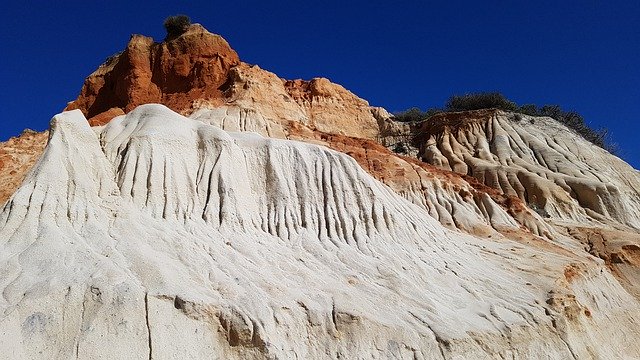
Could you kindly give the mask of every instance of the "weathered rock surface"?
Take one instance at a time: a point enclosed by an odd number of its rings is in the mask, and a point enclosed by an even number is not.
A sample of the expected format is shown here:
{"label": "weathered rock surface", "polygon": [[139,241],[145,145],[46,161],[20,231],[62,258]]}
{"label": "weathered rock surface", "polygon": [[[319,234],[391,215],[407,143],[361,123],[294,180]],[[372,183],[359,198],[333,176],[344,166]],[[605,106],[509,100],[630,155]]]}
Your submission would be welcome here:
{"label": "weathered rock surface", "polygon": [[[0,346],[10,358],[421,358],[640,358],[637,342],[640,289],[640,175],[627,164],[585,141],[552,119],[527,117],[491,110],[441,115],[421,124],[396,123],[384,109],[374,107],[328,79],[285,80],[256,66],[243,63],[223,39],[194,24],[186,34],[162,43],[134,35],[124,52],[111,58],[87,79],[78,99],[67,106],[84,112],[92,129],[78,111],[64,113],[54,118],[50,143],[37,165],[0,214]],[[27,132],[0,145],[0,204],[13,193],[43,150],[49,133]],[[403,157],[386,149],[398,141],[409,145]],[[137,106],[155,101],[191,118],[184,118],[160,105]]]}
{"label": "weathered rock surface", "polygon": [[368,102],[359,98],[338,84],[331,83],[327,78],[315,78],[310,81],[296,80],[284,82],[287,91],[295,100],[309,115],[312,127],[322,132],[353,136],[369,139],[375,139],[379,135],[380,123],[391,116],[383,108],[371,108]]}
{"label": "weathered rock surface", "polygon": [[195,24],[179,37],[160,43],[154,42],[152,38],[134,34],[124,51],[111,57],[86,79],[78,99],[68,104],[67,110],[80,109],[89,119],[117,107],[126,113],[143,103],[163,103],[170,107],[180,111],[189,109],[194,99],[205,99],[213,102],[223,97],[220,88],[225,82],[230,68],[240,63],[238,55],[221,36],[210,33],[199,24]]}
{"label": "weathered rock surface", "polygon": [[[340,86],[321,78],[305,81],[299,80],[289,81],[259,67],[241,62],[237,54],[221,36],[210,33],[199,24],[194,24],[181,36],[157,44],[149,37],[133,35],[124,51],[111,57],[86,79],[78,98],[68,104],[66,110],[80,109],[88,119],[92,126],[104,125],[112,119],[146,103],[161,103],[175,111],[221,127],[231,131],[253,131],[269,137],[287,138],[291,122],[298,122],[310,128],[330,133],[373,139],[377,137],[379,124],[390,116],[384,109],[370,106],[367,102]],[[29,137],[19,138],[15,147],[10,147],[6,154],[21,160],[4,160],[12,163],[0,175],[0,180],[4,185],[0,198],[0,203],[4,202],[15,189],[30,167],[38,159],[46,141],[46,135],[33,140]]]}
{"label": "weathered rock surface", "polygon": [[37,132],[26,129],[20,136],[14,137],[5,142],[0,143],[0,204],[4,204],[22,182],[27,173],[39,158],[47,142],[48,132]]}
{"label": "weathered rock surface", "polygon": [[442,170],[413,158],[397,155],[375,141],[313,131],[301,126],[291,126],[289,138],[326,146],[353,157],[365,171],[392,188],[395,192],[428,211],[429,215],[446,227],[459,230],[479,236],[491,236],[495,231],[512,234],[523,229],[540,236],[551,237],[553,230],[535,213],[529,210],[524,203],[517,198],[503,195],[492,189],[479,183],[473,178]]}
{"label": "weathered rock surface", "polygon": [[[379,132],[379,123],[390,116],[384,109],[372,107],[365,101],[342,87],[324,78],[316,78],[309,81],[298,80],[288,81],[258,67],[241,62],[237,54],[221,36],[210,33],[199,24],[194,24],[186,33],[158,44],[148,37],[134,35],[124,51],[111,57],[86,79],[79,97],[68,105],[66,110],[81,109],[92,125],[104,125],[113,117],[130,111],[139,105],[149,103],[161,103],[182,114],[190,114],[197,110],[211,109],[216,112],[223,111],[232,113],[228,121],[237,121],[238,130],[258,131],[269,136],[283,137],[285,132],[282,127],[290,121],[297,121],[324,132],[375,139]],[[244,119],[232,114],[245,113]]]}
{"label": "weathered rock surface", "polygon": [[514,115],[495,110],[486,110],[469,113],[450,113],[432,118],[423,124],[421,130],[422,144],[420,156],[424,161],[444,169],[471,175],[483,183],[505,194],[519,197],[533,208],[550,217],[582,222],[597,221],[609,224],[613,222],[638,230],[640,226],[640,177],[633,168],[621,160],[587,141],[563,125],[550,118],[520,115],[515,120]]}
{"label": "weathered rock surface", "polygon": [[444,229],[425,209],[401,197],[363,171],[351,157],[316,145],[264,138],[254,134],[225,132],[214,126],[184,118],[159,105],[144,105],[102,127],[91,128],[79,111],[63,113],[52,120],[51,139],[42,158],[0,214],[0,312],[0,346],[10,358],[303,358],[549,358],[553,359],[640,357],[636,320],[640,304],[613,278],[604,261],[589,255],[577,246],[565,246],[572,238],[551,241],[538,237],[511,239],[498,235],[487,239]]}
{"label": "weathered rock surface", "polygon": [[[218,35],[211,34],[198,25],[194,25],[187,33],[173,40],[160,44],[141,36],[133,36],[126,50],[110,59],[88,78],[77,100],[69,104],[68,109],[79,108],[90,118],[90,125],[102,125],[140,103],[160,102],[181,113],[191,114],[192,118],[218,126],[229,131],[247,131],[256,132],[269,137],[316,141],[316,133],[329,134],[338,134],[367,139],[376,139],[380,125],[391,117],[384,109],[372,107],[366,102],[341,86],[320,78],[309,80],[283,80],[271,72],[234,60],[238,57]],[[197,68],[206,69],[201,71],[189,70],[200,79],[194,80],[188,77],[180,77],[174,63],[202,64]],[[216,56],[233,59],[234,66],[210,67],[200,63]],[[169,93],[154,83],[159,78],[166,84],[170,78],[183,85],[171,85],[179,91]],[[389,156],[409,168],[413,167],[388,152],[378,154],[378,162]],[[443,222],[452,225],[452,219],[437,215]],[[404,189],[403,180],[399,178],[396,189]],[[301,132],[299,125],[311,131]],[[163,56],[168,52],[175,58]],[[394,168],[385,171],[398,173]],[[370,169],[382,169],[379,165]]]}

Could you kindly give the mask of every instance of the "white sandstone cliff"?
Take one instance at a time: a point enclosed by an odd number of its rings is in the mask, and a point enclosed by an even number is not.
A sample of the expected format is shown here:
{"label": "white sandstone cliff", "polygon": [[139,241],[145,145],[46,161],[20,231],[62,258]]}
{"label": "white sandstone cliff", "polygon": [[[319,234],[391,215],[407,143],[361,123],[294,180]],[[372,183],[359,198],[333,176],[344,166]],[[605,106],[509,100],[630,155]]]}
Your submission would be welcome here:
{"label": "white sandstone cliff", "polygon": [[637,318],[640,306],[601,261],[585,252],[574,239],[555,233],[552,239],[532,235],[478,237],[444,228],[418,201],[409,201],[362,170],[353,158],[320,146],[287,140],[276,140],[249,133],[231,133],[202,122],[185,118],[160,105],[143,105],[101,127],[91,128],[78,110],[57,115],[52,122],[50,139],[44,154],[0,214],[0,347],[5,358],[158,359],[195,358],[231,359],[362,358],[450,359],[547,358],[639,358]]}

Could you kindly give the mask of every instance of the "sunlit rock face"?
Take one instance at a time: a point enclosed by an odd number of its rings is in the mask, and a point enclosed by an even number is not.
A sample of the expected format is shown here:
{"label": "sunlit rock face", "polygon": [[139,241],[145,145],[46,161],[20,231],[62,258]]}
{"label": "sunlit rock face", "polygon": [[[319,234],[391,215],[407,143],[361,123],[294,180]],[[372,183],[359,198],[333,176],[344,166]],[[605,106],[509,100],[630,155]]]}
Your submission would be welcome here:
{"label": "sunlit rock face", "polygon": [[22,182],[27,173],[35,163],[42,153],[47,141],[48,132],[37,132],[27,129],[20,135],[12,138],[5,142],[0,142],[0,203],[4,204]]}
{"label": "sunlit rock face", "polygon": [[270,139],[252,133],[228,133],[214,126],[183,117],[161,105],[144,105],[102,127],[91,128],[80,111],[65,112],[52,120],[50,141],[39,162],[5,206],[0,216],[1,317],[0,345],[11,358],[239,358],[453,358],[493,358],[504,356],[527,358],[615,358],[620,354],[639,354],[636,343],[638,303],[608,271],[604,262],[570,246],[571,238],[548,240],[532,235],[510,239],[498,234],[485,238],[446,229],[422,207],[406,199],[365,172],[351,156],[319,146],[295,141]]}
{"label": "sunlit rock face", "polygon": [[424,122],[420,130],[422,139],[420,156],[423,160],[440,168],[473,176],[481,182],[505,194],[516,196],[546,215],[555,218],[584,222],[588,221],[615,222],[640,230],[640,178],[637,171],[618,158],[585,140],[579,135],[553,119],[545,117],[533,117],[494,110],[475,111],[475,112],[444,114]]}
{"label": "sunlit rock face", "polygon": [[[451,359],[544,358],[615,359],[640,357],[636,319],[640,314],[640,175],[623,161],[592,145],[553,119],[529,117],[491,110],[439,115],[421,123],[396,123],[390,114],[326,79],[286,80],[255,65],[244,64],[225,40],[196,24],[182,35],[157,43],[146,37],[134,35],[123,52],[112,57],[87,78],[78,98],[52,120],[49,132],[27,132],[0,145],[0,287],[0,349],[11,359],[70,358],[218,359],[361,358]],[[411,143],[402,156],[389,150],[396,141]]]}
{"label": "sunlit rock face", "polygon": [[220,86],[225,83],[230,68],[241,63],[237,54],[221,36],[210,33],[199,24],[191,26],[183,35],[157,44],[152,38],[134,34],[123,51],[111,57],[86,79],[80,94],[76,100],[68,104],[67,109],[79,109],[96,124],[110,120],[103,117],[97,121],[93,121],[96,116],[113,109],[129,112],[140,104],[151,103],[165,103],[173,109],[187,109],[195,98],[216,100],[222,97]]}
{"label": "sunlit rock face", "polygon": [[111,57],[86,79],[78,98],[67,105],[67,110],[81,109],[92,125],[101,125],[118,115],[129,112],[139,105],[149,103],[161,103],[182,114],[189,114],[199,110],[199,117],[207,117],[206,109],[213,109],[216,115],[223,110],[229,127],[257,131],[272,136],[285,137],[288,122],[296,121],[321,131],[373,139],[378,135],[379,123],[390,116],[387,112],[380,108],[371,107],[367,102],[342,87],[324,78],[315,78],[309,81],[297,80],[285,80],[256,66],[241,62],[237,54],[221,36],[209,32],[200,25],[196,23],[180,36],[157,43],[151,38],[133,34],[127,46],[122,52]]}
{"label": "sunlit rock face", "polygon": [[[389,122],[390,114],[381,108],[372,106],[346,89],[323,78],[317,78],[309,81],[281,79],[276,75],[257,66],[243,63],[224,38],[209,32],[199,24],[194,24],[182,35],[160,42],[141,35],[133,35],[123,51],[110,57],[95,71],[86,78],[77,99],[67,104],[66,110],[80,109],[92,126],[101,126],[118,116],[129,112],[141,104],[160,103],[179,113],[220,127],[229,131],[249,131],[275,138],[288,138],[293,130],[297,135],[301,126],[310,130],[367,139],[377,139],[381,123]],[[45,132],[39,133],[28,132],[7,142],[0,143],[0,203],[4,203],[15,190],[42,152],[48,136]]]}

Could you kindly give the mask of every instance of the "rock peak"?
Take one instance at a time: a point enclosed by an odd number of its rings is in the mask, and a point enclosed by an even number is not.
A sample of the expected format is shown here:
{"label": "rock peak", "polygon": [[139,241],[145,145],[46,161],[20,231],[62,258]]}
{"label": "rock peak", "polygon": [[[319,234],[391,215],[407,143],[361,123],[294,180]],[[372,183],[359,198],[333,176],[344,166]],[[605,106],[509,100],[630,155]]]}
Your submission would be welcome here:
{"label": "rock peak", "polygon": [[158,103],[184,115],[215,109],[214,113],[207,114],[218,118],[228,113],[259,114],[264,119],[247,121],[238,119],[238,129],[251,128],[267,136],[286,137],[290,122],[297,122],[324,132],[374,139],[378,136],[380,123],[391,116],[384,109],[371,107],[368,103],[343,87],[319,76],[310,80],[286,80],[255,65],[243,63],[225,39],[208,31],[201,24],[192,24],[181,35],[169,37],[159,44],[150,37],[133,34],[124,51],[111,57],[86,79],[79,97],[68,105],[66,110],[80,109],[92,125],[103,125],[115,117],[129,112],[139,105],[150,103]]}
{"label": "rock peak", "polygon": [[205,99],[214,103],[223,96],[219,87],[226,81],[230,68],[240,63],[239,57],[224,38],[208,31],[199,24],[192,24],[187,31],[179,36],[157,43],[150,37],[139,35],[132,35],[124,51],[111,57],[86,79],[78,98],[67,105],[66,110],[80,109],[94,125],[101,123],[111,118],[100,114],[119,114],[128,112],[139,105],[147,103],[162,103],[177,111],[183,111],[189,107],[194,99]]}

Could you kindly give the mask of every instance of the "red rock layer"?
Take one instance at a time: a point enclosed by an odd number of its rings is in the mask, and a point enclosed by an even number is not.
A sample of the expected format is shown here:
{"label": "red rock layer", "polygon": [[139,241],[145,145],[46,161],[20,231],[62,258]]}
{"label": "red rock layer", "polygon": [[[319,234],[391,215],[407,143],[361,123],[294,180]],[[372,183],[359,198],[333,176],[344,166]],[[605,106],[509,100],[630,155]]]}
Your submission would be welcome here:
{"label": "red rock layer", "polygon": [[196,24],[190,27],[187,32],[176,38],[160,43],[155,43],[152,38],[139,35],[133,35],[124,51],[108,60],[86,79],[78,99],[68,104],[65,110],[80,109],[93,124],[102,124],[111,119],[105,115],[96,120],[92,118],[109,111],[109,115],[128,112],[139,105],[147,103],[162,103],[177,111],[182,112],[189,108],[195,99],[204,99],[214,102],[222,97],[221,87],[227,79],[230,68],[240,63],[238,55],[221,36],[210,33],[200,25]]}
{"label": "red rock layer", "polygon": [[14,137],[5,142],[0,143],[0,207],[8,199],[22,182],[28,171],[35,163],[40,156],[46,144],[48,136],[48,132],[37,132],[27,129],[20,136]]}

